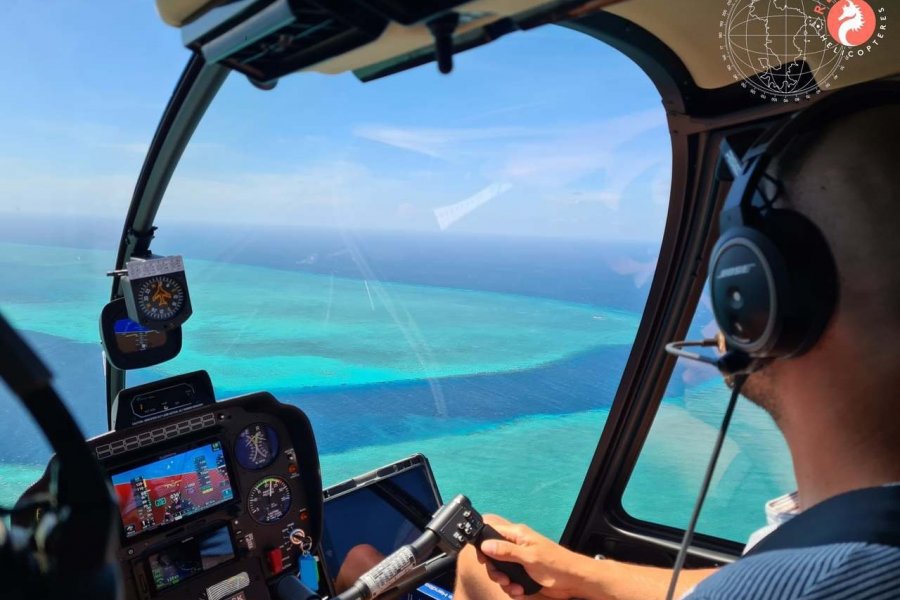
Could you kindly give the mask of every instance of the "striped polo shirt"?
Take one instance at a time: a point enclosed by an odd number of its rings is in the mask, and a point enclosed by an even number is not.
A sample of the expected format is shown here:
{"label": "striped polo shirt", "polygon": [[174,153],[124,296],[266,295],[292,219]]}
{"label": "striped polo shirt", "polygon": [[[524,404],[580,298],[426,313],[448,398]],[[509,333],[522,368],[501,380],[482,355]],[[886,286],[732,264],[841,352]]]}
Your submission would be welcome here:
{"label": "striped polo shirt", "polygon": [[[854,542],[830,544],[806,548],[774,550],[747,556],[725,567],[699,584],[685,596],[684,600],[797,599],[809,600],[828,599],[879,600],[900,599],[900,547]],[[796,491],[771,501],[765,506],[768,526],[752,535],[745,552],[780,525],[799,513]]]}
{"label": "striped polo shirt", "polygon": [[768,551],[743,558],[725,567],[696,586],[695,590],[686,596],[687,600],[793,599],[814,600],[824,599],[871,600],[900,599],[900,548],[864,543],[840,543],[807,548]]}

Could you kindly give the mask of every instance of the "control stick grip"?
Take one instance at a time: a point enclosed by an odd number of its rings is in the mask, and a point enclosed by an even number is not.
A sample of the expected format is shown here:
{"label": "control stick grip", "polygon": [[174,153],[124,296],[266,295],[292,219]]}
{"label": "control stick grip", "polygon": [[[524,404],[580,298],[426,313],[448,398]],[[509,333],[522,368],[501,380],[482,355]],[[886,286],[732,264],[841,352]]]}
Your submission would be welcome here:
{"label": "control stick grip", "polygon": [[[519,584],[523,587],[525,595],[531,595],[537,593],[542,589],[542,585],[531,578],[527,573],[523,565],[513,562],[500,561],[488,558],[491,564],[497,569],[509,577],[511,582]],[[485,540],[494,540],[509,541],[495,529],[488,524],[484,524],[477,541],[479,549]]]}

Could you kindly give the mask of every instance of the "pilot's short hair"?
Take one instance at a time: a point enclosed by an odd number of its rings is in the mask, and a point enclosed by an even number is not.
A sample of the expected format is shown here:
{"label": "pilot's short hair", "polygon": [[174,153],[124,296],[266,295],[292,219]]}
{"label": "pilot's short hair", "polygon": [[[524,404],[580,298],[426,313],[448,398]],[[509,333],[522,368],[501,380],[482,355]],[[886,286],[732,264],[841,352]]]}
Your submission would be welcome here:
{"label": "pilot's short hair", "polygon": [[900,279],[900,102],[867,109],[824,124],[821,128],[796,140],[788,146],[773,167],[784,186],[784,197],[787,205],[805,214],[818,225],[830,245],[838,270],[840,293],[838,309],[859,328],[860,335],[870,336],[881,345],[889,342],[891,357],[900,353]]}

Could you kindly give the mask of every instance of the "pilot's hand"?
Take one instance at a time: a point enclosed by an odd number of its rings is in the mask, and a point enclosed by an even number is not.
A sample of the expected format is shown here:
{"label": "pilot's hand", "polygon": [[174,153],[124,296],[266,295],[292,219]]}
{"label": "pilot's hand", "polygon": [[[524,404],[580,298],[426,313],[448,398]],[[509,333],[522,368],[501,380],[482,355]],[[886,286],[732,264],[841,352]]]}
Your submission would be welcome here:
{"label": "pilot's hand", "polygon": [[524,596],[524,591],[521,585],[511,582],[508,576],[492,567],[490,563],[484,560],[485,556],[492,559],[522,564],[530,577],[543,586],[540,594],[535,596],[556,599],[565,599],[583,597],[587,582],[582,573],[591,568],[594,561],[588,557],[572,552],[522,524],[515,524],[495,515],[484,515],[485,522],[491,525],[509,541],[495,540],[488,540],[484,542],[479,553],[479,561],[486,565],[489,578],[501,586],[505,593],[514,598]]}
{"label": "pilot's hand", "polygon": [[382,561],[385,557],[375,548],[368,544],[360,544],[351,548],[339,570],[334,582],[336,592],[340,593],[350,588],[357,580],[362,575]]}

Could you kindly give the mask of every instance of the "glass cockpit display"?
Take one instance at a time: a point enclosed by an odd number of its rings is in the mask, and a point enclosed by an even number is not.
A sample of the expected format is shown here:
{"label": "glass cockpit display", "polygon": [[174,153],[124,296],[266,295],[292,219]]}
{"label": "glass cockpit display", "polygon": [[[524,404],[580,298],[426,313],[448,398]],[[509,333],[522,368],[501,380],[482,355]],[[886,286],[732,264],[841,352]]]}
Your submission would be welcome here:
{"label": "glass cockpit display", "polygon": [[229,501],[233,498],[234,492],[221,442],[215,441],[162,457],[154,461],[113,474],[111,478],[115,489],[126,537],[132,537],[182,519]]}
{"label": "glass cockpit display", "polygon": [[101,342],[107,359],[111,365],[119,369],[126,370],[149,367],[174,358],[180,351],[182,344],[182,332],[180,327],[167,330],[140,324],[129,317],[125,299],[120,297],[105,306],[101,312],[100,325]]}
{"label": "glass cockpit display", "polygon": [[271,426],[261,423],[257,423],[242,429],[235,444],[235,456],[241,467],[250,470],[256,470],[264,468],[273,462],[277,455],[279,447],[278,435]]}
{"label": "glass cockpit display", "polygon": [[190,538],[149,556],[148,562],[154,587],[158,592],[234,558],[234,549],[227,525],[204,534]]}
{"label": "glass cockpit display", "polygon": [[131,354],[158,347],[164,344],[166,339],[165,334],[161,332],[147,328],[126,318],[115,321],[114,325],[114,329],[116,344],[119,350],[124,353]]}

